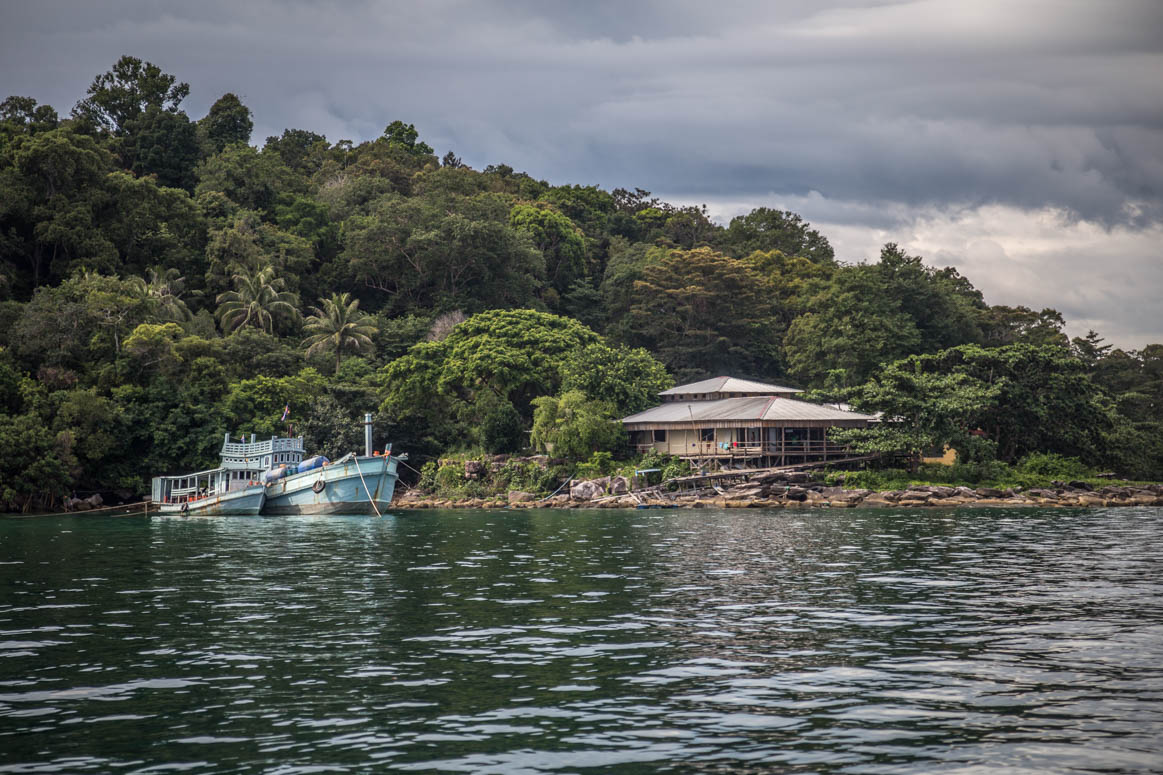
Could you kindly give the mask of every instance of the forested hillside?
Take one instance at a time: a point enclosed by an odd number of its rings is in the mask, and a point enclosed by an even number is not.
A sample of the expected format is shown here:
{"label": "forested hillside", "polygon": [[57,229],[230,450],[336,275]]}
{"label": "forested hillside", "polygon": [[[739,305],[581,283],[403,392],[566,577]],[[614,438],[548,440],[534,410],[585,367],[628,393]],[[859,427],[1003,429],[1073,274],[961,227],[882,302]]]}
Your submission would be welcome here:
{"label": "forested hillside", "polygon": [[719,373],[795,384],[906,420],[893,433],[866,443],[914,448],[970,437],[981,440],[975,454],[1013,461],[1032,452],[1056,452],[1135,477],[1159,476],[1163,454],[1163,344],[1129,352],[1106,346],[1098,334],[1070,341],[1057,311],[993,306],[955,269],[932,267],[892,245],[856,264],[838,261],[827,239],[795,214],[760,208],[722,227],[701,208],[672,206],[644,191],[547,182],[499,162],[477,171],[425,144],[411,124],[392,120],[379,138],[359,145],[296,127],[257,142],[249,109],[232,93],[219,98],[204,117],[191,118],[181,109],[190,87],[148,63],[127,56],[95,80],[67,117],[29,97],[8,97],[0,110],[0,509],[48,507],[72,491],[144,492],[149,476],[212,466],[224,432],[284,433],[283,406],[311,449],[331,455],[361,446],[360,413],[378,411],[378,433],[420,460],[459,448],[508,453],[529,446],[535,411],[542,419],[533,441],[551,438],[578,457],[600,449],[621,453],[619,432],[602,420],[649,406],[657,389]]}

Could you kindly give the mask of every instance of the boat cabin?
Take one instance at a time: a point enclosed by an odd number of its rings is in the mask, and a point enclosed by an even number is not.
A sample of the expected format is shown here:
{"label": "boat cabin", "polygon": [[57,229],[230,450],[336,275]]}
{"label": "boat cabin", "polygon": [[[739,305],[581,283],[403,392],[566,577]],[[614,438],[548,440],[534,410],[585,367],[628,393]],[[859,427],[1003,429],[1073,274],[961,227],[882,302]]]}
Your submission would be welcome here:
{"label": "boat cabin", "polygon": [[221,467],[227,471],[229,479],[228,491],[243,488],[249,484],[260,480],[264,471],[284,465],[296,466],[303,460],[304,452],[303,437],[272,437],[259,441],[254,434],[235,442],[227,432],[221,452]]}
{"label": "boat cabin", "polygon": [[153,477],[152,482],[152,502],[157,505],[193,503],[204,498],[224,494],[235,488],[230,487],[229,473],[221,468],[176,476]]}

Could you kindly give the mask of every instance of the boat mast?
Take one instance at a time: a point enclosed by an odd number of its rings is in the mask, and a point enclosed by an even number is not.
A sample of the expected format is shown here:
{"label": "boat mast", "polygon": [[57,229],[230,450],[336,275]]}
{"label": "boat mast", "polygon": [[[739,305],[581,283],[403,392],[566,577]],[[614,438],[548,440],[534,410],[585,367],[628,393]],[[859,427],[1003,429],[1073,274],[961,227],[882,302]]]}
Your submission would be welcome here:
{"label": "boat mast", "polygon": [[372,414],[370,412],[365,414],[364,422],[365,438],[365,456],[371,457],[373,453],[372,419]]}

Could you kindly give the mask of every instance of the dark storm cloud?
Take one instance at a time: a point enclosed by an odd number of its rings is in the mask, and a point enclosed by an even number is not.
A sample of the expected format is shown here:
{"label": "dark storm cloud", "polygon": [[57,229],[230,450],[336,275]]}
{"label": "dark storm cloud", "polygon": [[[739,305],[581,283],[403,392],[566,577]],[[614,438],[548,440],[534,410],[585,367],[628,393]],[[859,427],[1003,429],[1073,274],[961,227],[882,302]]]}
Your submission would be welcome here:
{"label": "dark storm cloud", "polygon": [[256,142],[291,125],[357,140],[374,137],[395,117],[416,123],[425,138],[441,151],[453,147],[471,163],[505,162],[541,177],[710,195],[820,192],[830,199],[928,204],[1001,202],[1024,207],[1059,206],[1105,223],[1159,217],[1163,189],[1163,5],[1157,2],[983,2],[844,3],[566,2],[286,3],[49,2],[3,5],[3,80],[8,93],[30,94],[67,111],[90,80],[123,53],[139,54],[192,84],[188,108],[196,118],[221,92],[236,91],[256,112]]}
{"label": "dark storm cloud", "polygon": [[872,259],[886,240],[962,270],[996,303],[1062,306],[1079,327],[1093,324],[1118,341],[1136,345],[1163,339],[1159,242],[1163,241],[1163,3],[1158,0],[871,0],[779,2],[432,0],[417,3],[127,0],[103,2],[0,2],[0,94],[30,95],[67,113],[91,81],[125,52],[147,59],[192,85],[185,109],[196,119],[224,92],[236,92],[255,113],[255,144],[291,126],[358,141],[375,138],[394,118],[412,122],[439,154],[452,148],[474,167],[501,162],[551,181],[648,188],[677,202],[708,202],[722,218],[762,205],[793,208],[822,229],[844,260]]}

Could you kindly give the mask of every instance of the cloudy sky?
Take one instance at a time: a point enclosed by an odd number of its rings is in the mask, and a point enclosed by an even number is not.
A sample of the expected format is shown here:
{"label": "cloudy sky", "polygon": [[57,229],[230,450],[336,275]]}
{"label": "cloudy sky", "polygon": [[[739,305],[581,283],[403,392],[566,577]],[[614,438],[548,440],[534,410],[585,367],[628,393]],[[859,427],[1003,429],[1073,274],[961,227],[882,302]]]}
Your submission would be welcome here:
{"label": "cloudy sky", "polygon": [[675,203],[704,203],[722,221],[758,206],[793,209],[828,236],[845,262],[873,259],[882,243],[893,240],[935,264],[957,266],[995,303],[1060,309],[1076,336],[1091,327],[1124,348],[1163,341],[1163,6],[1162,0],[813,0],[761,1],[607,0],[426,0],[422,2],[116,1],[0,0],[0,95],[26,94],[67,113],[92,80],[126,52],[153,62],[192,86],[185,110],[198,119],[221,93],[236,92],[254,112],[256,143],[291,126],[358,141],[374,138],[394,118],[413,123],[439,154],[451,148],[473,167],[502,162],[551,182],[646,188]]}

